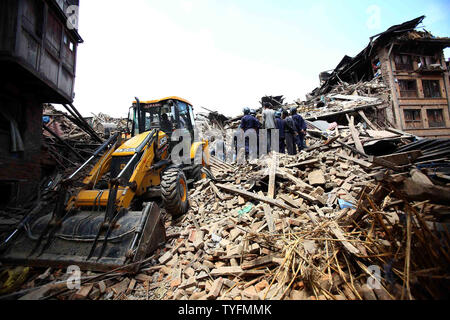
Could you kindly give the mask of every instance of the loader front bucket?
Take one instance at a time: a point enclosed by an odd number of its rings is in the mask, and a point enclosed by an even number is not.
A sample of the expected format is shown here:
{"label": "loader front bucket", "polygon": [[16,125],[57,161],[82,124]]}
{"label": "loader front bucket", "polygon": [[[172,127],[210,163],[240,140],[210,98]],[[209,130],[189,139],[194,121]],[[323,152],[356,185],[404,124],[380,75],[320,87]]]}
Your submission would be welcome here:
{"label": "loader front bucket", "polygon": [[[126,213],[123,217],[119,219],[107,241],[106,248],[99,259],[100,245],[96,249],[92,257],[88,259],[89,254],[100,227],[104,220],[104,212],[86,211],[77,212],[65,218],[61,226],[45,250],[41,253],[43,244],[31,255],[30,254],[38,241],[39,237],[51,219],[51,215],[42,216],[31,223],[28,228],[19,235],[7,249],[0,259],[2,263],[7,264],[27,266],[63,268],[70,266],[78,266],[81,270],[100,271],[109,271],[123,266],[121,270],[132,271],[138,270],[139,266],[138,262],[143,260],[161,244],[165,242],[166,236],[160,210],[156,203],[146,203],[142,212],[132,211]],[[100,237],[97,242],[102,243],[104,239]],[[49,240],[44,238],[43,243]]]}

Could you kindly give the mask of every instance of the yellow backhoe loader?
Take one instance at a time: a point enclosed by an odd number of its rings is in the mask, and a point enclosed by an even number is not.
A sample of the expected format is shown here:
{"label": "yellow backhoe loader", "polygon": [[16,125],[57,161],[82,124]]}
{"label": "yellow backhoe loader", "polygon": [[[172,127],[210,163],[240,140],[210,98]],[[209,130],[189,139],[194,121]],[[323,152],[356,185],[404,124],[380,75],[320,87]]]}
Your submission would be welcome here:
{"label": "yellow backhoe loader", "polygon": [[[201,163],[175,164],[172,158],[172,150],[179,141],[172,141],[174,130],[184,131],[194,140],[194,117],[192,105],[186,100],[176,97],[170,97],[165,99],[141,102],[137,98],[130,109],[128,120],[128,132],[113,135],[77,170],[60,184],[58,191],[58,199],[54,209],[50,214],[33,217],[21,226],[21,230],[7,241],[11,240],[1,257],[2,263],[32,266],[49,266],[61,268],[74,264],[84,270],[105,271],[125,266],[129,269],[137,269],[141,261],[165,241],[165,229],[158,203],[175,218],[185,213],[188,209],[188,186],[191,181],[203,178],[208,174],[209,160],[208,141],[198,141],[190,144],[189,156],[192,161],[196,155],[201,154]],[[97,161],[80,186],[76,186],[74,182],[78,175],[96,159]]]}

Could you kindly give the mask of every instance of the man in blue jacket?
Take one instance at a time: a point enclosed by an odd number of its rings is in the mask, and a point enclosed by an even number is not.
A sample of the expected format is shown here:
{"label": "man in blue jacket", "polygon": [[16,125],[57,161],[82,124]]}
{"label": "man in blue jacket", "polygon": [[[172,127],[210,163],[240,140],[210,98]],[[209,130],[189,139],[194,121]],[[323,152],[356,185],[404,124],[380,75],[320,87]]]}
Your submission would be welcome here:
{"label": "man in blue jacket", "polygon": [[305,138],[307,127],[306,123],[302,116],[297,113],[297,109],[298,108],[294,107],[291,109],[291,113],[293,120],[294,120],[297,127],[298,132],[297,130],[298,135],[295,137],[296,141],[295,141],[298,148],[299,152],[305,148]]}
{"label": "man in blue jacket", "polygon": [[285,120],[280,117],[282,117],[282,113],[280,111],[276,111],[278,112],[275,112],[275,125],[277,130],[279,130],[279,152],[284,154],[285,152]]}

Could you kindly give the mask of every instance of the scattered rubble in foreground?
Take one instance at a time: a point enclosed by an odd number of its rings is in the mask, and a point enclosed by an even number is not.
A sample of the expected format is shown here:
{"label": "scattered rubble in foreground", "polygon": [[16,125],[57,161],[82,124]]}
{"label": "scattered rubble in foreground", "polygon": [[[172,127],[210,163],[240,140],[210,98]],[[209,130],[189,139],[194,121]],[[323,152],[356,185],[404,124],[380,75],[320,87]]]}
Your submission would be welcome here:
{"label": "scattered rubble in foreground", "polygon": [[[190,191],[191,210],[175,222],[166,214],[167,243],[143,263],[138,274],[122,274],[119,270],[101,274],[83,271],[81,290],[68,290],[65,281],[68,277],[64,270],[28,270],[28,280],[11,297],[26,299],[179,300],[361,300],[428,299],[446,298],[448,294],[449,235],[444,222],[450,211],[449,177],[417,169],[424,160],[440,160],[429,156],[436,153],[432,147],[429,152],[425,141],[409,143],[405,137],[398,139],[398,150],[410,148],[411,150],[382,157],[366,157],[352,154],[351,130],[341,128],[339,136],[311,138],[309,150],[296,156],[290,156],[275,153],[246,165],[229,164],[212,157],[211,171],[216,178],[198,181]],[[25,270],[19,267],[16,274],[23,275]]]}
{"label": "scattered rubble in foreground", "polygon": [[[317,101],[299,105],[299,112],[308,116],[307,149],[295,156],[274,153],[244,165],[223,162],[212,155],[210,168],[214,178],[200,181],[191,186],[189,196],[191,208],[187,214],[174,221],[169,214],[165,214],[167,243],[143,262],[137,274],[124,273],[120,269],[105,273],[82,272],[80,289],[68,290],[66,270],[19,268],[4,270],[0,281],[8,278],[0,292],[3,299],[182,300],[383,300],[448,298],[450,253],[449,248],[448,217],[450,213],[450,178],[448,174],[450,139],[422,139],[390,127],[382,113],[390,98],[381,82],[375,79],[371,82],[348,86],[344,84],[323,97],[327,107],[317,107]],[[46,132],[45,139],[46,154],[56,167],[47,165],[48,174],[42,182],[42,194],[25,208],[13,208],[0,212],[0,234],[6,236],[20,221],[20,217],[34,208],[50,208],[55,199],[55,185],[98,146],[95,136],[106,138],[114,131],[126,127],[126,119],[113,119],[100,113],[87,121],[95,131],[95,135],[78,120],[49,107],[43,113],[50,118],[47,126],[56,136]],[[238,127],[239,118],[231,119],[207,109],[211,113],[198,116],[198,124],[205,138],[225,136],[226,130]],[[339,119],[346,119],[347,125],[326,122]],[[216,141],[210,141],[214,150]]]}

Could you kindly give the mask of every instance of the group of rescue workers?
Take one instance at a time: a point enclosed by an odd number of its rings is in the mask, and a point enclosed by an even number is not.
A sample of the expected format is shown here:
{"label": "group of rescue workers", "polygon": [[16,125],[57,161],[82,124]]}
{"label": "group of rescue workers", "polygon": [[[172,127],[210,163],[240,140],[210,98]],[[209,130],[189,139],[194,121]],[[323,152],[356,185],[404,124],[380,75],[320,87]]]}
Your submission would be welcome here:
{"label": "group of rescue workers", "polygon": [[[240,128],[245,132],[250,129],[254,129],[259,137],[259,129],[267,129],[268,150],[272,150],[271,145],[271,131],[276,129],[279,130],[279,153],[286,153],[286,149],[289,155],[294,155],[302,150],[306,147],[305,142],[305,138],[307,127],[306,123],[302,116],[297,113],[297,108],[293,107],[289,111],[282,109],[276,111],[271,108],[270,104],[264,102],[263,106],[262,119],[262,124],[257,118],[255,109],[244,108],[244,116],[241,121]],[[249,143],[247,138],[245,145],[246,154],[249,154]]]}

